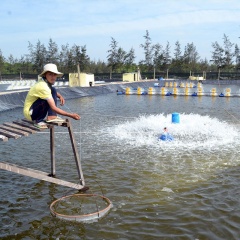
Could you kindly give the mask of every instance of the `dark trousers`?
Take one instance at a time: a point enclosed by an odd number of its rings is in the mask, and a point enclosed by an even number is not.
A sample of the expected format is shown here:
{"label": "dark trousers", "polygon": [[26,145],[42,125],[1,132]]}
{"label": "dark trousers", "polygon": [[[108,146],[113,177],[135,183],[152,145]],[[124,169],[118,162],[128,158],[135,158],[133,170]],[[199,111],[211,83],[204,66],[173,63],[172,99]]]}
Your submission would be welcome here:
{"label": "dark trousers", "polygon": [[[47,101],[48,100],[41,99],[39,98],[33,103],[30,109],[32,110],[32,114],[31,116],[32,120],[38,122],[36,123],[43,121],[43,119],[47,116],[45,115],[52,116],[57,116],[56,112],[53,111],[50,107]],[[51,93],[53,98],[56,105],[57,107],[57,92],[55,88],[53,86],[51,89]]]}

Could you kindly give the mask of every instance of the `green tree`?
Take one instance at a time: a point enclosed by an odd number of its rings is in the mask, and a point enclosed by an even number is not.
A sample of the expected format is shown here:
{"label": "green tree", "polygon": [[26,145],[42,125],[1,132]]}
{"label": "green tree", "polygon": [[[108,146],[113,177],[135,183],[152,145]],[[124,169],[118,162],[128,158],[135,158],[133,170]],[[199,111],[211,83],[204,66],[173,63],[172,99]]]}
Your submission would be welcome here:
{"label": "green tree", "polygon": [[202,58],[199,62],[198,67],[199,69],[196,70],[199,71],[197,70],[201,71],[206,71],[210,68],[208,62],[209,61],[205,58],[203,61]]}
{"label": "green tree", "polygon": [[88,69],[90,60],[87,54],[86,46],[81,47],[81,46],[74,44],[70,50],[71,54],[67,55],[71,58],[71,61],[73,61],[73,66],[71,68],[73,72],[74,69],[78,69],[76,67],[79,63],[81,71],[85,71],[85,73]]}
{"label": "green tree", "polygon": [[152,45],[150,36],[148,30],[146,30],[146,34],[144,35],[145,43],[140,45],[144,50],[145,59],[141,61],[140,60],[140,64],[145,64],[147,68],[147,70],[152,70],[153,64],[153,55],[154,47]]}
{"label": "green tree", "polygon": [[107,73],[109,72],[109,68],[105,62],[100,60],[96,61],[98,62],[92,61],[90,63],[90,72],[97,73]]}
{"label": "green tree", "polygon": [[125,64],[126,58],[127,53],[126,52],[123,48],[119,47],[117,51],[116,61],[117,65],[116,64],[118,72],[122,72]]}
{"label": "green tree", "polygon": [[221,68],[225,65],[224,56],[224,51],[223,46],[222,48],[216,40],[213,44],[212,42],[212,46],[214,50],[212,52],[212,60],[211,60],[216,67],[217,65],[217,68]]}
{"label": "green tree", "polygon": [[28,49],[30,53],[29,55],[32,63],[33,63],[33,71],[36,73],[40,73],[42,70],[44,65],[48,62],[47,59],[47,51],[45,46],[38,40],[35,47],[29,42]]}
{"label": "green tree", "polygon": [[[78,45],[74,44],[71,49],[71,51],[74,61],[74,65],[73,67],[72,65],[73,69],[78,69],[75,67],[79,64],[80,64],[81,58],[81,47]],[[81,64],[80,66],[81,68],[81,70],[83,70],[83,66]]]}
{"label": "green tree", "polygon": [[234,52],[236,67],[236,69],[240,69],[240,50],[237,44],[236,43]]}
{"label": "green tree", "polygon": [[27,56],[23,57],[25,56],[21,56],[19,60],[18,59],[18,63],[19,67],[18,66],[19,72],[20,72],[24,75],[26,72],[27,74],[31,73],[31,71],[32,65]]}
{"label": "green tree", "polygon": [[50,63],[58,64],[59,61],[58,46],[51,38],[49,40],[47,53],[46,60],[49,64]]}
{"label": "green tree", "polygon": [[183,56],[184,68],[183,70],[186,72],[189,71],[197,71],[197,63],[200,57],[197,51],[196,46],[192,43],[187,43],[187,45],[185,47]]}
{"label": "green tree", "polygon": [[0,80],[1,78],[1,74],[3,73],[4,69],[4,65],[5,59],[2,53],[1,49],[0,48]]}
{"label": "green tree", "polygon": [[14,69],[16,62],[16,58],[15,60],[12,54],[10,54],[6,62],[6,65],[7,73],[14,74],[17,70],[18,69]]}
{"label": "green tree", "polygon": [[61,45],[61,49],[59,55],[59,69],[61,69],[61,71],[65,73],[65,72],[69,72],[68,63],[68,58],[70,50],[69,49],[69,45],[68,43],[64,45]]}
{"label": "green tree", "polygon": [[178,61],[182,59],[182,55],[181,46],[179,41],[178,40],[175,44],[175,48],[174,51],[175,49],[174,54],[174,60]]}
{"label": "green tree", "polygon": [[132,47],[126,55],[125,60],[125,71],[127,72],[132,71],[136,71],[137,66],[136,65],[135,63],[134,65],[135,56],[135,52],[133,48]]}
{"label": "green tree", "polygon": [[157,44],[153,45],[153,64],[155,68],[158,72],[159,69],[160,71],[164,60],[164,55],[163,51],[162,47],[163,49],[162,44],[161,46],[158,42]]}
{"label": "green tree", "polygon": [[177,72],[181,72],[183,63],[183,58],[181,48],[180,42],[178,41],[175,42],[175,47],[173,55],[174,55],[174,58],[172,59],[171,70]]}
{"label": "green tree", "polygon": [[67,59],[66,67],[68,70],[68,72],[76,72],[76,61],[72,51],[71,50],[68,52]]}
{"label": "green tree", "polygon": [[233,53],[232,47],[235,45],[229,40],[228,36],[225,35],[225,33],[223,37],[224,51],[224,66],[229,69],[233,68],[232,67],[233,59],[234,55],[234,51]]}
{"label": "green tree", "polygon": [[166,45],[166,46],[163,52],[163,70],[169,69],[168,68],[171,63],[170,49],[170,45],[168,41]]}
{"label": "green tree", "polygon": [[89,72],[90,59],[88,55],[87,56],[87,52],[86,45],[85,45],[81,47],[80,57],[79,62],[82,69],[82,70],[87,72],[88,70]]}
{"label": "green tree", "polygon": [[118,47],[118,42],[113,38],[111,38],[111,42],[110,45],[111,49],[108,50],[108,54],[109,53],[107,57],[108,61],[108,67],[110,67],[110,70],[113,72],[117,73],[126,72],[130,70],[133,71],[137,69],[136,64],[134,64],[135,54],[134,50],[132,47],[127,53],[122,47]]}
{"label": "green tree", "polygon": [[117,70],[117,65],[118,65],[117,61],[118,57],[117,58],[118,52],[118,43],[112,36],[111,39],[110,48],[107,52],[109,53],[107,57],[108,62],[108,66],[111,68],[112,72],[113,72]]}

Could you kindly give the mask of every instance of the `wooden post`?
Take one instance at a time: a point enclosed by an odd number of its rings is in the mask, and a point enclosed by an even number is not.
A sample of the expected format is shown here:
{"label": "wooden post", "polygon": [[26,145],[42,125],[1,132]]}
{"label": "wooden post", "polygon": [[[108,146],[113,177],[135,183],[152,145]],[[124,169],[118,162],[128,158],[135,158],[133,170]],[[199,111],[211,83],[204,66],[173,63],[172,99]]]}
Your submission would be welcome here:
{"label": "wooden post", "polygon": [[50,129],[50,144],[51,160],[51,172],[49,176],[54,177],[56,174],[56,169],[55,164],[56,166],[55,155],[55,144],[54,135],[55,129],[54,131],[54,126],[51,126]]}
{"label": "wooden post", "polygon": [[219,66],[218,71],[218,80],[220,80],[220,73],[221,71]]}
{"label": "wooden post", "polygon": [[68,128],[69,134],[71,141],[73,151],[76,164],[79,177],[80,184],[84,186],[85,184],[83,176],[83,173],[81,167],[80,159],[77,149],[75,139],[73,133],[71,124],[69,120],[70,119],[66,119],[66,121],[68,124]]}
{"label": "wooden post", "polygon": [[[53,122],[47,124],[50,131],[50,143],[51,165],[51,174],[47,173],[28,168],[26,168],[12,164],[0,162],[0,169],[6,170],[27,176],[46,181],[73,188],[83,191],[87,191],[89,188],[85,184],[79,156],[71,124],[68,118],[64,123],[61,122],[57,123]],[[67,127],[71,141],[73,151],[77,169],[80,183],[79,184],[75,184],[59,179],[55,178],[56,171],[55,150],[55,138],[54,140],[55,131],[54,126],[58,126]],[[10,138],[18,139],[23,136],[27,136],[37,132],[47,130],[45,129],[40,129],[34,126],[32,122],[25,119],[20,120],[22,121],[17,120],[12,123],[5,123],[2,125],[0,125],[0,141],[6,141]]]}
{"label": "wooden post", "polygon": [[80,72],[80,65],[79,62],[77,66],[78,74],[78,86],[77,84],[78,87],[81,86]]}

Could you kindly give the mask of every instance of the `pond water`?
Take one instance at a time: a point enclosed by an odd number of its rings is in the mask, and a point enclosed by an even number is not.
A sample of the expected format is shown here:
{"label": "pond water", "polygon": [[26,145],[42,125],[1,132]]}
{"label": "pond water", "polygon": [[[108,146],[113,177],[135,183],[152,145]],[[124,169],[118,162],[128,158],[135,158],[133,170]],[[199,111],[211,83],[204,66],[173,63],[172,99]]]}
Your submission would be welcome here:
{"label": "pond water", "polygon": [[[240,217],[240,197],[239,176],[240,164],[239,149],[240,139],[239,108],[240,98],[234,97],[225,98],[204,96],[200,97],[185,96],[135,95],[120,95],[110,94],[68,100],[64,109],[68,111],[79,112],[82,120],[72,122],[80,156],[86,185],[90,188],[89,193],[104,195],[112,201],[113,207],[107,215],[98,221],[81,223],[65,221],[52,216],[48,206],[56,199],[77,192],[74,190],[1,170],[0,189],[0,239],[200,239],[239,239]],[[48,131],[15,140],[0,143],[1,161],[7,162],[43,171],[50,172],[50,159],[49,132]],[[78,177],[68,134],[65,129],[56,126],[56,173],[58,178],[77,183]],[[22,118],[22,108],[0,112],[0,123]],[[169,131],[175,140],[170,142],[159,141],[158,138],[164,127],[168,127]],[[171,120],[174,112],[179,113],[180,124],[173,124]]]}

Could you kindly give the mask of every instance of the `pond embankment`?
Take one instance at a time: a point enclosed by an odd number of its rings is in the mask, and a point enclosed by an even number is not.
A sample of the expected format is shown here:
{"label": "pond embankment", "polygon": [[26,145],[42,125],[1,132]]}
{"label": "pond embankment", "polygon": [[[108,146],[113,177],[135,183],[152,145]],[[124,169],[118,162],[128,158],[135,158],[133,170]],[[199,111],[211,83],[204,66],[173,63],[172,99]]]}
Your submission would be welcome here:
{"label": "pond embankment", "polygon": [[[158,81],[146,80],[145,81],[131,82],[122,83],[124,82],[109,83],[96,85],[92,87],[59,87],[58,90],[63,96],[66,99],[73,99],[83,97],[95,96],[98,95],[112,93],[118,91],[124,91],[128,87],[136,88],[141,87],[146,89],[153,86],[155,83],[159,83],[160,86],[164,86],[165,81]],[[27,94],[28,90],[18,90],[20,91],[4,92],[0,92],[0,102],[3,107],[0,107],[0,111],[7,110],[19,107],[19,106],[23,106],[24,101]],[[240,85],[240,80],[207,80],[202,83],[207,84],[236,85]],[[189,80],[167,80],[174,82],[189,82]],[[192,82],[197,83],[196,80]]]}

